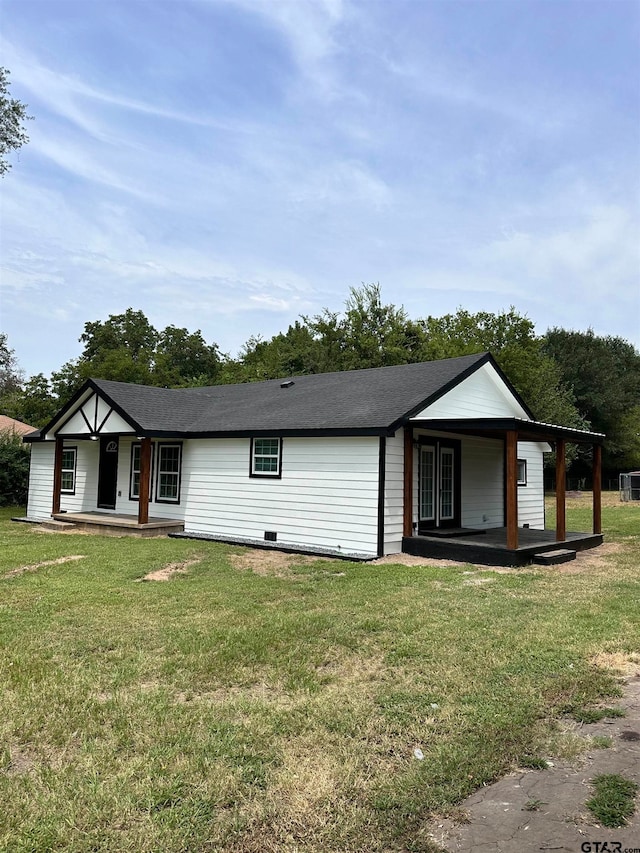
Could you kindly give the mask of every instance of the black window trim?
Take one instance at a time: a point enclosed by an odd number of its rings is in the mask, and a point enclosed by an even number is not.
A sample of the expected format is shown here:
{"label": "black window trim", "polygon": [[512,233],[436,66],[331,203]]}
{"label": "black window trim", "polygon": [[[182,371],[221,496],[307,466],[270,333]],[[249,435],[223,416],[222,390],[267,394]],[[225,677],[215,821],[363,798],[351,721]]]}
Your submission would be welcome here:
{"label": "black window trim", "polygon": [[[75,446],[63,446],[63,460],[65,452],[73,452],[73,469],[66,468],[62,464],[60,472],[60,478],[61,494],[68,495],[75,495],[76,493],[78,447],[74,445]],[[64,489],[62,486],[63,475],[65,471],[73,471],[73,489]]]}
{"label": "black window trim", "polygon": [[[527,459],[517,458],[517,486],[527,486],[528,484]],[[522,480],[520,477],[520,466],[523,465],[524,469],[524,477]]]}
{"label": "black window trim", "polygon": [[[181,442],[158,442],[156,449],[157,464],[156,468],[155,485],[155,502],[159,504],[167,504],[176,505],[180,504],[181,496],[182,462],[182,452],[183,446]],[[159,497],[158,493],[162,471],[161,468],[161,452],[163,447],[177,447],[179,451],[179,455],[177,491],[177,497],[173,499]]]}
{"label": "black window trim", "polygon": [[[135,502],[139,502],[139,496],[133,494],[133,475],[134,471],[133,467],[134,451],[134,447],[142,447],[142,442],[138,441],[131,442],[130,459],[129,482],[129,500]],[[154,481],[155,459],[155,442],[151,442],[151,464],[149,488],[149,503],[153,502],[154,494]]]}
{"label": "black window trim", "polygon": [[[281,436],[261,436],[257,437],[251,437],[250,442],[249,467],[249,477],[259,479],[282,479],[283,440]],[[255,441],[269,440],[278,442],[278,468],[276,472],[254,472],[254,455]]]}

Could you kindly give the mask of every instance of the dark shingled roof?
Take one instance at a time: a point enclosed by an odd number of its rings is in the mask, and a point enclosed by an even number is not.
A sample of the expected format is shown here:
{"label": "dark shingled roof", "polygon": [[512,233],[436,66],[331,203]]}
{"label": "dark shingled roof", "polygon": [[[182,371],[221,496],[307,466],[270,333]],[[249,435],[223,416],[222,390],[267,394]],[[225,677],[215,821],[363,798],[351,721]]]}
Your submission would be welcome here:
{"label": "dark shingled roof", "polygon": [[135,422],[135,428],[147,433],[204,434],[247,434],[316,431],[360,431],[383,432],[423,408],[489,360],[494,363],[486,352],[452,359],[387,367],[293,377],[293,385],[281,387],[291,379],[282,379],[253,383],[180,389],[167,389],[101,380],[90,380],[90,384],[103,393],[117,409]]}

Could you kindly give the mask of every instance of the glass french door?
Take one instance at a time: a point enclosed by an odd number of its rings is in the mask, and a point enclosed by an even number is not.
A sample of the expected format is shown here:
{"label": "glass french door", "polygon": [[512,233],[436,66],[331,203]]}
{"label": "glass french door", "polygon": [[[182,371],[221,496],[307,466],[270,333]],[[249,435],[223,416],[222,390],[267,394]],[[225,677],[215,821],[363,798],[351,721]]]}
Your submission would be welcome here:
{"label": "glass french door", "polygon": [[419,459],[419,519],[420,523],[431,523],[435,527],[436,519],[436,495],[435,456],[436,448],[431,445],[421,445]]}
{"label": "glass french door", "polygon": [[457,485],[457,467],[458,453],[452,443],[436,442],[432,444],[421,443],[419,447],[418,480],[418,488],[419,528],[429,528],[455,525],[459,509],[459,497]]}

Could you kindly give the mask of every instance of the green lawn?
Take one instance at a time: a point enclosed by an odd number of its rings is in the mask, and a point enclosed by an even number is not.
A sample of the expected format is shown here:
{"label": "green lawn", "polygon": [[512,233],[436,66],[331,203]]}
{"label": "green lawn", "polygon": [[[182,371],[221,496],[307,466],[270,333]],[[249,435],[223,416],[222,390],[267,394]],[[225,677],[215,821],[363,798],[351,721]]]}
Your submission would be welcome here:
{"label": "green lawn", "polygon": [[[560,717],[603,700],[615,707],[615,678],[592,664],[595,654],[639,652],[640,506],[611,506],[603,508],[604,529],[617,546],[577,574],[546,568],[500,573],[464,567],[395,566],[290,558],[278,562],[264,556],[249,564],[244,549],[188,540],[150,540],[44,533],[9,521],[10,511],[0,512],[0,849],[4,851],[98,851],[246,853],[429,851],[428,817],[449,812],[471,791],[517,765],[538,766],[548,754],[575,750],[575,740],[561,733]],[[188,561],[187,571],[164,582],[138,582],[147,572]],[[568,529],[587,529],[579,508],[569,507]],[[15,573],[16,569],[66,557],[80,558]]]}

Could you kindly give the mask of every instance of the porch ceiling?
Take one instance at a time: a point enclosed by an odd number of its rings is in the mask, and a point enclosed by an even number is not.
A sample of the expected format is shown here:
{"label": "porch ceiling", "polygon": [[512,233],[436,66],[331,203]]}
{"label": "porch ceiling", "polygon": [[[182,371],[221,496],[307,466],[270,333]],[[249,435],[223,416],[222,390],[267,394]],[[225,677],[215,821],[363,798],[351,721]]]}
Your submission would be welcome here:
{"label": "porch ceiling", "polygon": [[467,435],[484,435],[495,438],[503,438],[507,432],[517,432],[519,440],[554,442],[560,438],[570,442],[586,444],[603,444],[604,434],[516,418],[478,418],[476,419],[416,419],[409,422],[414,428],[452,432]]}

